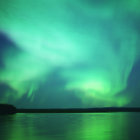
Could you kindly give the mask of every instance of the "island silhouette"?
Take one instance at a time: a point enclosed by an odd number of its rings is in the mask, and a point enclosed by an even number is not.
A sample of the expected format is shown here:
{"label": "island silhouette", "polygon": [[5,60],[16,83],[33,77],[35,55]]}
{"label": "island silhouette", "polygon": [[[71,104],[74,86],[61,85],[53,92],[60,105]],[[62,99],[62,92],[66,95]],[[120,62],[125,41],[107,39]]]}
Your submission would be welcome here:
{"label": "island silhouette", "polygon": [[95,108],[55,108],[51,109],[53,108],[47,109],[18,109],[12,105],[8,104],[0,104],[0,115],[16,114],[17,113],[104,113],[119,112],[140,112],[140,108],[136,107],[111,107]]}
{"label": "island silhouette", "polygon": [[17,111],[16,107],[12,106],[14,105],[6,104],[0,104],[0,115],[6,114],[4,115],[13,114],[17,113]]}

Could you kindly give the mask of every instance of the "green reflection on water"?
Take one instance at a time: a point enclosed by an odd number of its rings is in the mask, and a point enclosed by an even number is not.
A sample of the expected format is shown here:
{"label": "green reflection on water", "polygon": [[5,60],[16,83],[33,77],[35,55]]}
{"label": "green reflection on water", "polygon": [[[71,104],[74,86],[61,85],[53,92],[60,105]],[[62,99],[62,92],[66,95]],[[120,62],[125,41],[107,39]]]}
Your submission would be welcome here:
{"label": "green reflection on water", "polygon": [[127,113],[108,113],[98,114],[94,113],[96,114],[18,114],[14,116],[11,118],[6,118],[4,121],[3,125],[1,125],[0,130],[3,128],[3,135],[0,134],[1,137],[10,140],[40,140],[38,139],[45,140],[115,140],[113,139],[119,140],[124,139],[124,138],[128,140],[128,130],[129,118]]}
{"label": "green reflection on water", "polygon": [[[118,139],[122,139],[123,134],[126,138],[127,134],[127,129],[128,131],[127,125],[128,121],[127,116],[126,114],[121,114],[117,113],[115,114],[87,114],[83,115],[81,123],[73,133],[70,132],[69,134],[71,138],[74,136],[76,136],[75,139],[79,139],[94,140],[92,139],[99,140],[112,140],[116,138]],[[73,128],[70,129],[73,130]]]}

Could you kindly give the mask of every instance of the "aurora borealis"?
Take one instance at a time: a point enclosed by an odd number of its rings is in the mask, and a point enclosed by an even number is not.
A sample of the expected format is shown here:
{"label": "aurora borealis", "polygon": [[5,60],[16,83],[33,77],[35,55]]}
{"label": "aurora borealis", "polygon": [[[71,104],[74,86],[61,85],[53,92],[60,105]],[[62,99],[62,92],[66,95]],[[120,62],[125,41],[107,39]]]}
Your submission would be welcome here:
{"label": "aurora borealis", "polygon": [[23,106],[32,105],[48,107],[71,107],[120,106],[127,106],[140,105],[139,101],[140,95],[138,95],[140,83],[140,75],[139,77],[140,66],[140,5],[139,0],[85,0],[58,0],[31,0],[12,0],[12,2],[8,0],[1,0],[0,3],[0,84],[0,102],[15,104],[17,106]]}

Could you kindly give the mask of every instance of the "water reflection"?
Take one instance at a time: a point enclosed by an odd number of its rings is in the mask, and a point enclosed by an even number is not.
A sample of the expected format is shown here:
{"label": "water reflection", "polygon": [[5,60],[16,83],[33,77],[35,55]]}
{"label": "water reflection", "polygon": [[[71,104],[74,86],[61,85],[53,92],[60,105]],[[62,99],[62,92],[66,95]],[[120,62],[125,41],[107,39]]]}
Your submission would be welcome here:
{"label": "water reflection", "polygon": [[45,140],[126,140],[133,139],[135,135],[138,138],[140,138],[139,134],[140,128],[139,123],[140,125],[140,121],[139,119],[140,115],[138,112],[137,114],[133,113],[134,114],[126,113],[112,113],[104,114],[106,113],[102,114],[18,114],[11,116],[0,116],[0,137],[4,140],[40,140],[38,139]]}

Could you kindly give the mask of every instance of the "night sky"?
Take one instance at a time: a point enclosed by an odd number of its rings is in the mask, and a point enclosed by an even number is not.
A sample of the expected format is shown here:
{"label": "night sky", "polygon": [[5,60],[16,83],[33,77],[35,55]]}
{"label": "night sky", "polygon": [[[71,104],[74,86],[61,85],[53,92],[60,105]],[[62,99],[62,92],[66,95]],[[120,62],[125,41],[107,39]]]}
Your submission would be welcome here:
{"label": "night sky", "polygon": [[9,103],[18,107],[33,108],[44,108],[91,107],[112,107],[135,106],[140,107],[140,22],[140,0],[11,0],[1,0],[0,3],[0,103]]}

